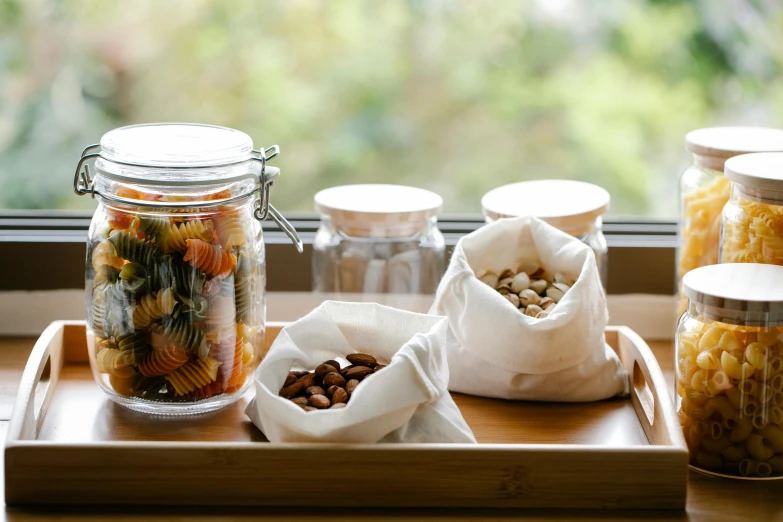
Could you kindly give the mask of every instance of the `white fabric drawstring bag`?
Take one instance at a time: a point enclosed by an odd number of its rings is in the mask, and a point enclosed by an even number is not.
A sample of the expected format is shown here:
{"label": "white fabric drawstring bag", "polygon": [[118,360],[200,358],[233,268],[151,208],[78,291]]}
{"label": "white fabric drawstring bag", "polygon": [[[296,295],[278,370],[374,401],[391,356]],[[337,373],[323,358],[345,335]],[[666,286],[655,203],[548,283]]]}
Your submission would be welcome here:
{"label": "white fabric drawstring bag", "polygon": [[[533,217],[520,217],[495,221],[460,239],[452,256],[448,269],[439,286],[430,314],[449,317],[447,346],[450,375],[449,389],[453,391],[497,398],[572,402],[600,400],[627,392],[627,377],[615,352],[605,344],[605,328],[608,318],[605,295],[601,285],[594,255],[591,249],[580,241]],[[496,291],[476,278],[486,271],[498,273],[515,268],[525,261],[534,261],[551,273],[562,273],[577,281],[546,318],[536,319],[523,314]]]}
{"label": "white fabric drawstring bag", "polygon": [[[247,406],[246,413],[271,442],[420,442],[475,443],[475,438],[447,390],[449,376],[445,347],[448,323],[446,318],[403,311],[372,303],[348,303],[327,301],[306,316],[283,329],[255,373],[256,398]],[[306,412],[290,401],[279,396],[279,391],[292,368],[311,370],[326,360],[333,359],[346,365],[344,356],[357,352],[368,353],[379,359],[389,361],[387,367],[367,378],[357,387],[346,407],[341,409]]]}

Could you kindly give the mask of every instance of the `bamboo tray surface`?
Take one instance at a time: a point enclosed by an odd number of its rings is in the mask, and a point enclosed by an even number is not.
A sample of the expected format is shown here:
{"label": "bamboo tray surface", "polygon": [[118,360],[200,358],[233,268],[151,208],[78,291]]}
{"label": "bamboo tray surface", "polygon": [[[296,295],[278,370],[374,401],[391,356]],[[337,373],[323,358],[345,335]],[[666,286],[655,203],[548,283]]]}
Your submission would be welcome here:
{"label": "bamboo tray surface", "polygon": [[[161,417],[134,412],[112,402],[95,384],[87,359],[84,324],[80,322],[54,322],[40,338],[25,369],[6,444],[6,498],[8,503],[227,505],[313,505],[684,508],[688,455],[659,367],[645,343],[628,328],[607,328],[607,342],[617,351],[632,380],[631,397],[577,404],[508,401],[454,394],[454,398],[480,444],[384,444],[366,445],[270,444],[243,412],[252,393],[225,409],[199,416]],[[310,467],[315,477],[336,467],[345,479],[305,498],[298,494],[301,478],[296,470]],[[335,493],[350,486],[366,492],[358,499]],[[268,343],[278,334],[283,324],[269,324]]]}

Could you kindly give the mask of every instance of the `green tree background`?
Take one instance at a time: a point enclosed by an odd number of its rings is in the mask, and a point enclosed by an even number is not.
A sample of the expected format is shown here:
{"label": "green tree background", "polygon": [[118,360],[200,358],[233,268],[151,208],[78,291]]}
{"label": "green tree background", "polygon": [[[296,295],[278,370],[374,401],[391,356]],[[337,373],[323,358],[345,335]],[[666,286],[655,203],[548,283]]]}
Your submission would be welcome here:
{"label": "green tree background", "polygon": [[722,124],[783,125],[783,3],[772,0],[611,0],[593,3],[577,0],[342,0],[334,3],[311,0],[136,0],[129,2],[70,0],[0,0],[0,208],[88,208],[95,202],[72,195],[71,176],[80,150],[115,126],[152,121],[194,121],[229,126],[248,132],[259,145],[279,144],[284,152],[275,162],[284,172],[272,197],[283,210],[312,210],[312,194],[325,187],[355,182],[388,182],[422,186],[442,194],[447,213],[478,213],[481,193],[502,184],[526,179],[569,178],[599,183],[613,193],[612,214],[672,218],[677,212],[676,180],[690,159],[683,149],[683,135],[693,128]]}

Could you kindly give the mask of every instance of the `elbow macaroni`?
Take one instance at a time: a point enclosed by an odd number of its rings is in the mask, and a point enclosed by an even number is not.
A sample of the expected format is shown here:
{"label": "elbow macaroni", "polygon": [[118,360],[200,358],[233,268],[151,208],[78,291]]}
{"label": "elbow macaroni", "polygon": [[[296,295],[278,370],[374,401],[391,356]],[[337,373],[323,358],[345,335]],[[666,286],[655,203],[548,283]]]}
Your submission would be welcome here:
{"label": "elbow macaroni", "polygon": [[744,327],[716,322],[698,320],[685,316],[678,333],[677,374],[679,417],[691,455],[691,464],[699,468],[729,474],[753,477],[783,476],[783,328]]}

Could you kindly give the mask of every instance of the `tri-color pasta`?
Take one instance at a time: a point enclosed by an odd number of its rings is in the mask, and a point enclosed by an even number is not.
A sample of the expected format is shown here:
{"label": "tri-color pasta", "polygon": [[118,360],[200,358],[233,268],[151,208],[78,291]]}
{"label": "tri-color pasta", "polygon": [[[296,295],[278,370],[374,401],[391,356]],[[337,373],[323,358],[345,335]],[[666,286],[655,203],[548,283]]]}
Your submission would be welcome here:
{"label": "tri-color pasta", "polygon": [[776,388],[783,385],[783,365],[775,363],[783,354],[783,328],[743,327],[686,316],[680,326],[677,342],[677,388],[680,420],[694,467],[725,474],[758,477],[783,475],[783,409],[775,401],[783,401],[783,394]]}
{"label": "tri-color pasta", "polygon": [[247,375],[260,359],[253,347],[263,345],[263,292],[255,287],[263,282],[263,260],[252,247],[256,242],[252,218],[252,209],[245,205],[204,212],[171,213],[147,209],[109,208],[106,212],[105,230],[91,239],[90,249],[92,296],[88,306],[89,335],[94,336],[94,358],[98,372],[108,375],[103,381],[119,395],[164,402],[195,401],[243,390]]}

